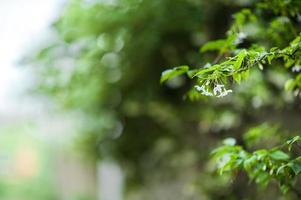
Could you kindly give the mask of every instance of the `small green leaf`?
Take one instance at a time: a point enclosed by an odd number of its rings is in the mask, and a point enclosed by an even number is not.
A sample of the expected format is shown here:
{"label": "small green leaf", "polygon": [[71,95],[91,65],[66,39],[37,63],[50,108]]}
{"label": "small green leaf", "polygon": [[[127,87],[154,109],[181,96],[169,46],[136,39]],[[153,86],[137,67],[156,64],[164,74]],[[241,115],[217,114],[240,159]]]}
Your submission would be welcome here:
{"label": "small green leaf", "polygon": [[292,145],[296,142],[301,140],[301,137],[300,136],[296,136],[290,140],[287,141],[289,151],[291,151]]}
{"label": "small green leaf", "polygon": [[198,71],[197,69],[196,69],[192,70],[187,71],[187,75],[191,80],[194,76]]}
{"label": "small green leaf", "polygon": [[296,142],[301,140],[301,137],[300,136],[296,136],[294,137],[290,140],[287,141],[287,144],[292,144]]}
{"label": "small green leaf", "polygon": [[[215,71],[217,69],[221,66],[219,65],[213,65],[213,66],[201,68],[200,70],[193,75],[193,77],[200,76],[206,73]],[[208,64],[204,65],[207,66],[207,65]]]}
{"label": "small green leaf", "polygon": [[250,73],[248,72],[251,70],[247,70],[242,72],[241,71],[241,76],[243,80],[249,79],[248,78]]}
{"label": "small green leaf", "polygon": [[297,175],[300,174],[301,170],[301,165],[296,162],[291,162],[287,164],[294,172],[296,176]]}
{"label": "small green leaf", "polygon": [[280,48],[276,47],[272,47],[270,50],[270,52],[275,52]]}
{"label": "small green leaf", "polygon": [[208,51],[220,50],[222,48],[226,46],[227,42],[227,40],[223,39],[219,39],[221,40],[217,40],[208,42],[201,47],[200,52],[203,52],[201,53]]}
{"label": "small green leaf", "polygon": [[285,171],[284,170],[287,166],[288,165],[284,165],[280,166],[277,170],[276,173],[278,176],[281,172]]}
{"label": "small green leaf", "polygon": [[264,149],[260,149],[262,150],[258,150],[253,153],[257,156],[257,159],[260,160],[264,158],[268,155],[268,151]]}
{"label": "small green leaf", "polygon": [[242,64],[244,59],[247,54],[246,50],[241,50],[239,54],[237,55],[237,59],[235,63],[234,64],[234,69],[237,70],[240,68]]}
{"label": "small green leaf", "polygon": [[239,85],[241,82],[241,77],[242,79],[241,74],[237,73],[235,73],[234,75],[233,73],[233,78]]}
{"label": "small green leaf", "polygon": [[174,67],[176,68],[166,70],[163,72],[162,73],[160,81],[162,83],[176,76],[178,76],[184,74],[188,72],[189,68],[188,66],[181,66],[177,67]]}
{"label": "small green leaf", "polygon": [[262,172],[263,173],[259,173],[257,176],[256,181],[255,179],[256,183],[263,185],[261,186],[266,186],[268,183],[269,179],[269,175],[268,173]]}
{"label": "small green leaf", "polygon": [[234,46],[235,48],[234,42],[236,38],[236,36],[234,35],[229,35],[227,38],[223,39],[216,40],[208,42],[201,47],[200,52],[202,53],[208,51],[219,51],[220,53],[224,53],[224,52],[233,48]]}
{"label": "small green leaf", "polygon": [[244,166],[245,170],[250,171],[252,167],[257,161],[257,160],[256,156],[251,156],[251,157],[245,160],[244,162]]}
{"label": "small green leaf", "polygon": [[270,157],[276,160],[287,160],[291,157],[289,155],[280,150],[275,150],[277,151],[273,151],[271,154],[270,152]]}
{"label": "small green leaf", "polygon": [[268,56],[267,57],[268,63],[271,64],[273,59],[275,58],[275,55],[273,54]]}

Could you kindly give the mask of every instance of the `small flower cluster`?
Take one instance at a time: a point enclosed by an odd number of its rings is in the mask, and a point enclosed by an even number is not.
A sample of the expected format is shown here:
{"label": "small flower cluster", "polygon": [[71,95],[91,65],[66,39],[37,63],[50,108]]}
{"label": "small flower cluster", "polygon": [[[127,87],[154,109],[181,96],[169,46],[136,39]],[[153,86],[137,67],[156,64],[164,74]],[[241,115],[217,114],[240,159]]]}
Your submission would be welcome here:
{"label": "small flower cluster", "polygon": [[214,96],[218,97],[218,98],[227,96],[230,93],[232,93],[232,90],[227,90],[223,84],[218,84],[214,85],[214,87],[211,92],[210,90],[211,90],[209,85],[210,83],[208,80],[206,83],[200,86],[198,85],[195,86],[195,89],[203,95],[208,96]]}

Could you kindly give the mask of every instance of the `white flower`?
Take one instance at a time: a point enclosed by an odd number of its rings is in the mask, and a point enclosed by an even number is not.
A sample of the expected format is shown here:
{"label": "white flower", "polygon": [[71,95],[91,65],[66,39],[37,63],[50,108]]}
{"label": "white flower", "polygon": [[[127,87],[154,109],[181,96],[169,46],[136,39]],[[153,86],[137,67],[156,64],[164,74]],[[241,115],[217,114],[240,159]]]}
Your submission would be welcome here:
{"label": "white flower", "polygon": [[214,95],[210,92],[208,91],[204,91],[203,90],[202,95],[208,96],[212,96]]}
{"label": "white flower", "polygon": [[221,93],[219,93],[221,94],[217,96],[218,98],[226,96],[230,93],[232,93],[232,90],[226,90],[226,89]]}
{"label": "white flower", "polygon": [[200,91],[202,95],[208,96],[212,96],[214,95],[210,92],[208,91],[210,90],[206,90],[204,86],[202,86],[196,85],[195,88],[199,93]]}
{"label": "white flower", "polygon": [[214,95],[217,95],[218,93],[222,93],[223,88],[224,90],[224,85],[218,84],[214,87],[213,91]]}
{"label": "white flower", "polygon": [[203,85],[202,86],[196,85],[195,88],[199,93],[200,91],[202,95],[209,96],[215,96],[219,98],[222,97],[226,96],[230,93],[232,93],[232,90],[227,90],[223,84],[216,84],[214,88],[213,89],[213,93],[209,91],[208,86],[211,83],[208,81]]}
{"label": "white flower", "polygon": [[195,88],[198,92],[199,90],[199,92],[204,90],[204,87],[202,86],[196,85]]}
{"label": "white flower", "polygon": [[301,70],[301,65],[294,65],[296,66],[292,67],[292,72],[300,72]]}
{"label": "white flower", "polygon": [[227,90],[223,84],[218,84],[214,87],[213,91],[214,95],[218,97],[218,98],[223,97],[227,95],[233,91],[231,90]]}

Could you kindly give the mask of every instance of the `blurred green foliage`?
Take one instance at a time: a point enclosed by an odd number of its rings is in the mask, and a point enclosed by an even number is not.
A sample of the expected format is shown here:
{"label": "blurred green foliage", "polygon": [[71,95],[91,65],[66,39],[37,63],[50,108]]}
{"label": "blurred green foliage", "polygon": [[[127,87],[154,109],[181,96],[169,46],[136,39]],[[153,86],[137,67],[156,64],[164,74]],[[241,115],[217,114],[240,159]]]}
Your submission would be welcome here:
{"label": "blurred green foliage", "polygon": [[[53,25],[55,38],[33,58],[35,65],[34,69],[37,79],[38,91],[48,95],[67,109],[80,112],[85,125],[78,140],[78,145],[85,155],[95,161],[101,159],[112,159],[118,162],[126,174],[126,196],[131,199],[297,199],[295,191],[282,189],[287,192],[284,198],[278,190],[278,186],[272,181],[265,190],[256,188],[254,183],[248,181],[247,174],[265,185],[267,181],[276,177],[268,175],[266,170],[260,171],[262,176],[252,174],[254,165],[243,170],[241,163],[259,155],[258,151],[252,152],[256,148],[266,148],[276,145],[300,128],[300,103],[291,92],[283,90],[284,85],[295,90],[299,79],[287,69],[301,61],[290,57],[299,47],[299,39],[292,41],[298,36],[300,24],[299,19],[300,2],[279,0],[272,1],[232,0],[136,0],[99,1],[70,0],[64,8],[61,15]],[[285,151],[265,149],[265,154],[255,163],[272,163],[279,168],[292,162]],[[224,166],[220,170],[233,172],[234,176],[227,174],[220,177],[215,174],[215,164],[209,158],[210,153],[226,136],[231,136],[222,148],[226,149],[216,155],[216,160],[225,159],[224,155],[231,155]],[[205,97],[202,93],[216,96],[225,97],[216,99]],[[284,62],[291,63],[286,69],[282,66]],[[221,39],[229,28],[226,39]],[[262,71],[252,67],[257,65]],[[270,140],[274,133],[278,136]],[[273,67],[267,67],[272,61]],[[234,81],[241,84],[232,85]]]}

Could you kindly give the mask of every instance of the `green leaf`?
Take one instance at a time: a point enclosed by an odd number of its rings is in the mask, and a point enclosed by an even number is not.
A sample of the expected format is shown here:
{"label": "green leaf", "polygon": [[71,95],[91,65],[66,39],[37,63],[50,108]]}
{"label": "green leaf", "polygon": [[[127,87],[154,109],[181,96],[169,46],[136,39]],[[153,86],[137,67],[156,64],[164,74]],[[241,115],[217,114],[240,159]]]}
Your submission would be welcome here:
{"label": "green leaf", "polygon": [[271,64],[273,59],[275,58],[275,55],[273,54],[268,56],[267,57],[268,63]]}
{"label": "green leaf", "polygon": [[257,159],[260,160],[264,158],[268,155],[268,151],[264,149],[260,149],[262,150],[258,150],[253,153],[257,156]]}
{"label": "green leaf", "polygon": [[248,79],[250,72],[250,70],[246,70],[246,71],[241,72],[241,78],[244,80]]}
{"label": "green leaf", "polygon": [[166,70],[163,72],[162,73],[160,81],[162,83],[176,76],[178,76],[184,74],[188,72],[189,68],[188,66],[181,66],[177,67],[174,67],[176,68]]}
{"label": "green leaf", "polygon": [[221,39],[208,42],[201,47],[200,52],[202,53],[208,51],[220,51],[220,53],[222,53],[228,50],[233,48],[234,46],[234,41],[236,37],[235,35],[231,35],[224,39]]}
{"label": "green leaf", "polygon": [[288,166],[294,171],[295,175],[296,175],[300,174],[301,170],[301,165],[295,162],[291,162],[286,165]]}
{"label": "green leaf", "polygon": [[241,52],[237,55],[237,59],[236,62],[234,64],[234,69],[237,70],[240,68],[243,62],[243,61],[247,54],[246,50],[244,50],[240,51]]}
{"label": "green leaf", "polygon": [[301,137],[300,136],[296,136],[290,140],[287,141],[289,151],[291,151],[292,145],[296,142],[300,141],[301,139]]}
{"label": "green leaf", "polygon": [[251,170],[253,165],[257,162],[257,160],[256,156],[252,155],[254,156],[252,156],[244,161],[244,166],[245,170],[250,171]]}
{"label": "green leaf", "polygon": [[291,157],[289,155],[280,150],[275,150],[277,151],[273,151],[271,154],[270,152],[270,157],[276,160],[287,160]]}
{"label": "green leaf", "polygon": [[242,78],[241,74],[237,73],[235,73],[234,75],[233,73],[233,78],[239,85],[241,82],[241,78]]}
{"label": "green leaf", "polygon": [[256,180],[255,179],[256,183],[263,185],[261,186],[266,186],[268,184],[269,178],[269,174],[264,172],[262,172],[258,174]]}
{"label": "green leaf", "polygon": [[201,47],[200,52],[203,52],[201,53],[208,51],[218,50],[225,46],[227,44],[227,40],[223,39],[219,39],[221,40],[217,40],[208,42]]}
{"label": "green leaf", "polygon": [[193,77],[200,76],[208,72],[212,72],[219,68],[221,66],[219,65],[214,65],[209,67],[207,67],[209,68],[205,67],[201,69],[196,73],[193,75]]}
{"label": "green leaf", "polygon": [[191,80],[194,76],[198,71],[197,69],[196,69],[192,70],[187,71],[187,75]]}
{"label": "green leaf", "polygon": [[290,140],[287,141],[287,144],[292,144],[296,142],[301,140],[301,137],[300,136],[296,136],[294,137]]}
{"label": "green leaf", "polygon": [[287,166],[288,165],[283,165],[281,166],[277,169],[276,174],[278,175],[282,172],[284,172],[284,170]]}

